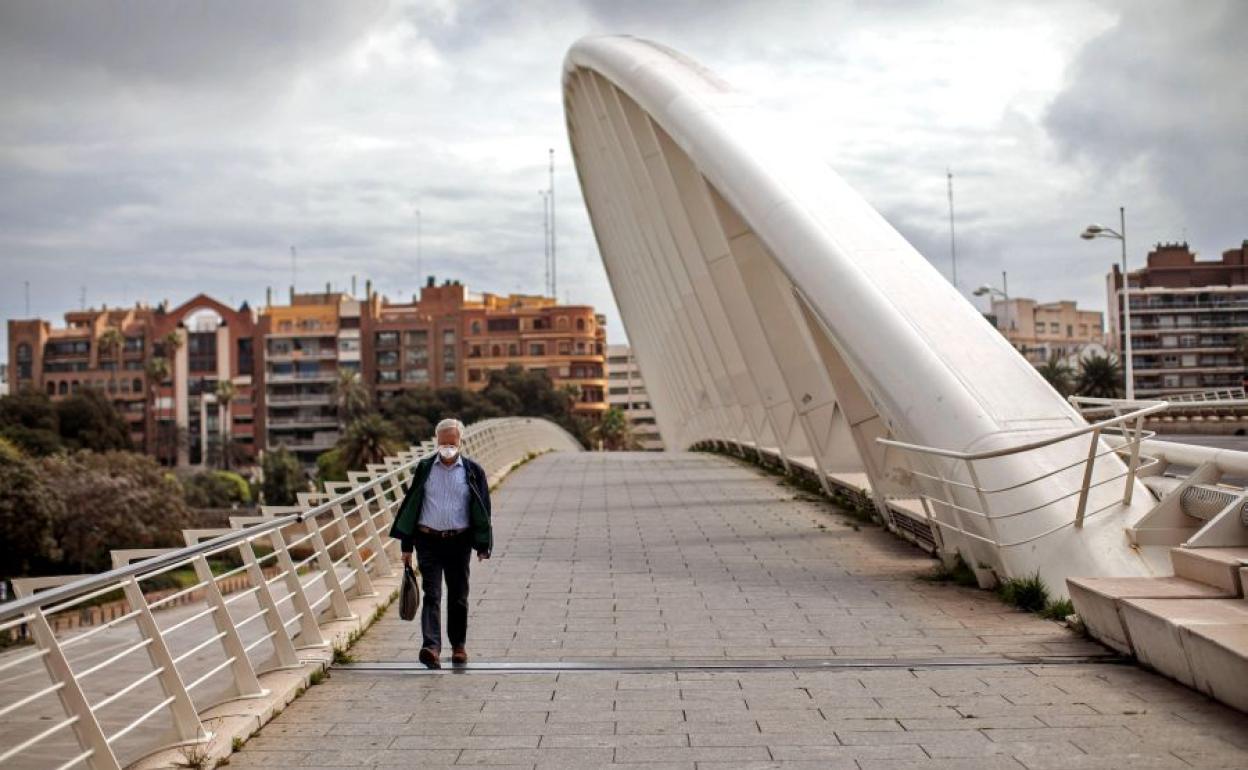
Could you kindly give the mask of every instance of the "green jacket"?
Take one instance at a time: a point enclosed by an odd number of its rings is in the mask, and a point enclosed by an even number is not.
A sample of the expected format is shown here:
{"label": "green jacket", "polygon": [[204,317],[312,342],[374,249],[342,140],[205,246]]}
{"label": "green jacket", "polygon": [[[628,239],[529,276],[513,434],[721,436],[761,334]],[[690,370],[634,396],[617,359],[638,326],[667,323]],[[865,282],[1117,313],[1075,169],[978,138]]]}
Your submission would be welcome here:
{"label": "green jacket", "polygon": [[[487,554],[492,551],[493,542],[488,481],[483,468],[465,455],[462,459],[469,488],[469,527],[474,550]],[[420,460],[415,467],[411,484],[405,491],[404,497],[389,533],[390,537],[401,540],[403,552],[410,552],[413,548],[413,537],[423,508],[424,487],[434,463],[438,460],[436,453]]]}

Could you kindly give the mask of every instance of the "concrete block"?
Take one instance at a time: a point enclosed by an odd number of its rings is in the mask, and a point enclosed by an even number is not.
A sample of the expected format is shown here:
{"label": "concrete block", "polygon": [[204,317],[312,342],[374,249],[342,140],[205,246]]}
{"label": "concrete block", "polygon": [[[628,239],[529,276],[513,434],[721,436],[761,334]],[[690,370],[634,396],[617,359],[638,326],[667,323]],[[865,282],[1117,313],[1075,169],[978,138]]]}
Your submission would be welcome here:
{"label": "concrete block", "polygon": [[1199,599],[1230,598],[1233,593],[1209,585],[1178,577],[1132,577],[1120,578],[1101,577],[1097,578],[1068,578],[1067,583],[1069,593],[1078,615],[1091,635],[1099,641],[1124,654],[1133,654],[1129,635],[1121,620],[1118,604],[1119,600],[1133,598]]}
{"label": "concrete block", "polygon": [[1180,637],[1180,629],[1203,625],[1229,625],[1248,624],[1248,603],[1232,599],[1123,599],[1119,605],[1119,611],[1137,659],[1142,663],[1190,687],[1196,687],[1195,677]]}
{"label": "concrete block", "polygon": [[1241,561],[1248,558],[1248,548],[1173,548],[1170,553],[1176,576],[1182,577],[1215,586],[1236,596],[1243,596],[1243,589],[1240,576]]}
{"label": "concrete block", "polygon": [[1224,625],[1195,625],[1181,629],[1180,634],[1197,689],[1213,698],[1248,713],[1248,623]]}

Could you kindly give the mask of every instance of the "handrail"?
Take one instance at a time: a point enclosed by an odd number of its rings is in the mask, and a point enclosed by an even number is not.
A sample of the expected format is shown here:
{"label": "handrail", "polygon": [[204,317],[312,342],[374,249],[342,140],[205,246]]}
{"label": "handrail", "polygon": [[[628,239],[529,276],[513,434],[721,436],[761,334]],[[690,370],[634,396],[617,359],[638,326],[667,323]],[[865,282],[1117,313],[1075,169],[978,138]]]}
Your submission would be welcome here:
{"label": "handrail", "polygon": [[1094,432],[1099,432],[1107,428],[1116,427],[1126,422],[1164,410],[1170,404],[1165,401],[1139,401],[1129,402],[1119,399],[1100,399],[1085,397],[1071,397],[1072,402],[1080,402],[1093,404],[1102,409],[1112,408],[1111,404],[1143,404],[1139,409],[1051,437],[1016,446],[977,452],[966,452],[926,446],[880,437],[876,439],[877,443],[902,449],[960,460],[972,460],[989,459],[1034,450]]}
{"label": "handrail", "polygon": [[[224,695],[228,699],[267,696],[261,677],[274,670],[304,666],[299,649],[328,647],[332,636],[322,624],[357,620],[383,604],[396,579],[398,541],[386,537],[415,464],[433,450],[432,440],[381,461],[348,473],[349,481],[327,484],[327,492],[299,495],[299,505],[263,507],[261,515],[231,518],[229,530],[184,530],[185,548],[114,550],[115,563],[137,560],[95,575],[14,579],[20,598],[0,606],[0,634],[28,630],[37,652],[0,656],[0,671],[22,666],[43,668],[46,683],[26,672],[8,681],[21,681],[0,723],[0,765],[36,745],[51,766],[66,768],[84,763],[92,770],[118,770],[136,757],[121,757],[115,747],[128,734],[145,756],[171,737],[180,745],[211,739],[198,704]],[[533,452],[581,449],[579,443],[561,427],[540,418],[492,418],[465,427],[463,438],[464,453],[479,461],[492,483]],[[115,591],[123,593],[126,611],[81,633],[59,638],[62,612]],[[150,601],[141,583],[180,567],[193,568],[197,583]],[[229,551],[242,558],[242,566],[214,576],[209,558]],[[158,683],[165,697],[154,705],[134,703],[135,693],[148,683]],[[99,651],[106,659],[79,665],[104,638],[110,645],[119,640],[98,635],[113,630],[121,634],[124,650],[111,645]],[[146,724],[162,712],[172,724],[172,732]],[[157,615],[183,603],[195,605],[160,622]],[[52,713],[69,715],[69,719],[50,729],[43,720]],[[296,565],[291,548],[311,549],[312,555]],[[66,649],[85,641],[87,650],[71,661]],[[116,715],[141,715],[118,728]],[[277,574],[269,577],[262,565],[271,558]],[[257,541],[273,548],[263,556],[256,553]],[[83,679],[92,675],[94,690],[83,689]],[[149,664],[140,671],[132,671],[139,657]],[[72,738],[57,733],[72,724]],[[106,683],[107,695],[95,692]],[[113,666],[124,657],[128,666]]]}
{"label": "handrail", "polygon": [[356,494],[391,478],[413,466],[421,458],[416,458],[365,484],[302,513],[295,513],[275,518],[270,522],[227,533],[199,543],[139,561],[53,588],[41,591],[24,598],[0,604],[0,623],[34,609],[65,599],[75,598],[80,594],[120,582],[125,579],[153,572],[203,554],[242,542],[304,520],[317,517],[332,510],[334,506],[353,501]]}

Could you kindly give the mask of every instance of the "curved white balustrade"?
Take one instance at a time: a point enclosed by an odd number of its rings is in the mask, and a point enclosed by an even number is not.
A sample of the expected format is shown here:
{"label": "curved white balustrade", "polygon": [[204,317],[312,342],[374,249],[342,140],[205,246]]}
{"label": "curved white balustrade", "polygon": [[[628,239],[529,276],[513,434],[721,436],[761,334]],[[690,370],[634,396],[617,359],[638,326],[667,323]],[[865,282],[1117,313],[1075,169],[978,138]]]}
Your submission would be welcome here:
{"label": "curved white balustrade", "polygon": [[[1156,502],[1136,477],[1130,446],[1117,452],[1101,439],[1101,429],[1133,431],[1134,418],[1093,428],[1037,373],[954,287],[821,159],[823,148],[681,55],[653,43],[625,36],[582,39],[571,48],[564,63],[564,100],[570,142],[600,251],[668,447],[679,448],[722,439],[815,466],[822,481],[839,474],[865,474],[878,505],[893,497],[921,498],[948,551],[957,550],[983,575],[1017,576],[1038,571],[1054,591],[1063,591],[1066,575],[1132,575],[1167,570],[1163,555],[1129,548],[1123,531]],[[1136,416],[1163,406],[1118,405]]]}
{"label": "curved white balustrade", "polygon": [[[24,626],[33,645],[16,647],[0,655],[0,764],[6,768],[85,768],[113,770],[169,745],[204,743],[212,736],[201,715],[230,700],[266,697],[265,675],[306,664],[299,651],[329,646],[328,624],[343,621],[358,623],[397,586],[398,543],[386,536],[415,463],[434,448],[431,440],[367,470],[351,472],[349,482],[328,482],[325,492],[299,494],[299,506],[261,506],[261,516],[231,517],[229,529],[184,531],[185,548],[113,550],[114,570],[96,575],[14,579],[20,599],[0,606],[0,633],[12,634]],[[544,451],[581,451],[579,443],[560,426],[539,418],[499,418],[472,423],[463,432],[464,453],[479,461],[493,484],[518,462]],[[120,592],[127,601],[90,625],[61,624],[68,614],[89,611],[92,602]],[[183,567],[193,567],[196,583],[154,595],[151,580]],[[208,558],[236,558],[242,565],[214,575]]]}

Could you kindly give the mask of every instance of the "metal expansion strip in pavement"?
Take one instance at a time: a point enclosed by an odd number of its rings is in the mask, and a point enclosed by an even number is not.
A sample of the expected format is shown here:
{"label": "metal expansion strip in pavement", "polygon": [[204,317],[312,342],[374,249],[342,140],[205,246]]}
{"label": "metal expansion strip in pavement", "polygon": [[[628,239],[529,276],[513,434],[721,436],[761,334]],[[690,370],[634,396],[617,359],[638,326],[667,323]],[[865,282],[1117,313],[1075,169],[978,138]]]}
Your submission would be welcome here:
{"label": "metal expansion strip in pavement", "polygon": [[813,670],[897,668],[908,669],[1053,665],[1117,664],[1127,662],[1127,658],[1112,654],[1067,656],[996,656],[897,658],[845,658],[782,660],[754,660],[662,661],[656,660],[505,662],[485,662],[430,670],[416,661],[363,661],[332,666],[333,670],[353,673],[391,673],[407,675],[431,675],[472,673],[611,672],[653,672],[715,670]]}

